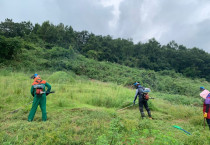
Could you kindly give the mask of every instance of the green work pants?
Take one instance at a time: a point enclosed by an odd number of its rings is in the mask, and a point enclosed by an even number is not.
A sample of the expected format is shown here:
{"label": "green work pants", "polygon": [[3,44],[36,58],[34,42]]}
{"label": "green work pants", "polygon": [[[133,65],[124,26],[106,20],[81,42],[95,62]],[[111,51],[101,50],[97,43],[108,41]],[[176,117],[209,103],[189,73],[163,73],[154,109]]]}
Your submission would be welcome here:
{"label": "green work pants", "polygon": [[39,104],[42,112],[42,121],[46,121],[47,119],[46,104],[46,94],[45,94],[41,96],[34,96],[32,107],[28,117],[28,121],[33,121],[35,114],[38,106]]}

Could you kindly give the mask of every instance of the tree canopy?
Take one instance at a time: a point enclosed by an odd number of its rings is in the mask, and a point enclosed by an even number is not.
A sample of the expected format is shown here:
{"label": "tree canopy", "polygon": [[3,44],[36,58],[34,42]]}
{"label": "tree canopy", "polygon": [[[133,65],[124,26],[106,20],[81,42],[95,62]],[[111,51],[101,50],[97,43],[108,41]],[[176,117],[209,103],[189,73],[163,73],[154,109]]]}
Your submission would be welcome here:
{"label": "tree canopy", "polygon": [[166,45],[162,45],[157,41],[153,38],[149,40],[145,44],[140,42],[135,45],[131,39],[125,39],[121,38],[113,39],[110,35],[104,36],[100,35],[96,35],[85,30],[80,32],[74,31],[71,26],[66,26],[61,23],[57,25],[52,24],[48,21],[46,21],[41,24],[36,24],[34,25],[30,22],[25,22],[15,23],[10,19],[6,19],[5,21],[0,23],[0,48],[1,62],[5,59],[10,59],[14,58],[17,53],[20,52],[21,40],[28,41],[41,45],[48,49],[52,49],[54,46],[61,47],[68,49],[71,47],[77,52],[87,57],[100,61],[107,61],[121,64],[132,67],[149,69],[154,71],[173,70],[176,72],[181,73],[188,77],[197,78],[205,78],[210,82],[210,54],[198,48],[186,48],[185,46],[177,44],[175,41],[171,41]]}

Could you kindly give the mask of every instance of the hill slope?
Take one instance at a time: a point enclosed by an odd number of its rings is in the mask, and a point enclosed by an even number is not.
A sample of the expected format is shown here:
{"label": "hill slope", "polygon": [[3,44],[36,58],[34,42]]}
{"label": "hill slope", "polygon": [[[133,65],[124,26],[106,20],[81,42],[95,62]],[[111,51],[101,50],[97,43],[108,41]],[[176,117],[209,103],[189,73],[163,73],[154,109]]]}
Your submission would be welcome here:
{"label": "hill slope", "polygon": [[177,94],[195,98],[199,92],[198,88],[201,86],[210,87],[209,83],[204,80],[206,79],[194,79],[194,80],[187,78],[180,74],[168,70],[157,72],[150,70],[131,68],[126,66],[108,62],[101,62],[91,59],[89,59],[79,54],[71,47],[67,49],[60,47],[54,47],[51,49],[47,49],[36,44],[26,42],[15,60],[8,60],[0,64],[0,68],[4,68],[4,66],[7,70],[9,66],[12,71],[31,72],[39,72],[47,70],[50,71],[72,71],[78,75],[83,75],[89,78],[99,80],[105,82],[112,82],[126,86],[130,86],[135,81],[139,81],[145,86],[149,87],[153,90],[157,92],[165,92],[173,94]]}
{"label": "hill slope", "polygon": [[[199,87],[202,86],[209,88],[210,84],[203,79],[196,79],[192,80],[172,71],[167,71],[155,72],[151,70],[139,69],[108,62],[99,62],[95,60],[86,58],[78,53],[70,46],[69,48],[55,47],[48,49],[39,44],[35,44],[23,41],[21,52],[16,54],[16,58],[12,60],[7,60],[0,64],[0,123],[0,143],[9,144],[107,144],[203,144],[210,144],[208,129],[203,130],[202,106],[202,102],[199,96]],[[39,74],[51,84],[56,93],[48,96],[47,100],[48,122],[41,122],[41,114],[40,109],[38,109],[34,122],[30,123],[26,121],[31,106],[30,103],[33,99],[30,95],[31,80],[29,78],[35,71]],[[155,120],[141,119],[137,105],[121,111],[117,110],[131,104],[135,91],[131,87],[134,81],[140,81],[143,86],[150,87],[152,91],[150,96],[157,98],[148,102]],[[193,134],[189,136],[171,126],[178,125]],[[15,113],[10,113],[18,108],[20,110]]]}
{"label": "hill slope", "polygon": [[[0,123],[0,143],[3,144],[210,144],[209,129],[203,129],[202,107],[196,107],[189,105],[183,105],[187,101],[192,99],[184,96],[152,92],[149,94],[157,99],[149,101],[154,120],[146,119],[142,120],[137,106],[120,111],[117,110],[128,105],[132,102],[134,96],[135,90],[111,83],[106,83],[87,78],[83,76],[78,76],[71,72],[40,72],[42,78],[48,81],[52,86],[52,90],[56,90],[56,94],[52,94],[47,97],[47,102],[48,122],[41,122],[41,112],[38,108],[34,121],[30,123],[26,121],[31,105],[26,105],[33,99],[30,95],[30,86],[32,82],[29,78],[32,73],[22,72],[11,72],[2,68],[0,71],[0,103]],[[187,135],[183,132],[172,127],[174,125],[178,125],[193,135]],[[178,100],[168,101],[168,98],[176,98],[179,96],[184,99]],[[21,106],[23,107],[16,113],[10,113]]]}

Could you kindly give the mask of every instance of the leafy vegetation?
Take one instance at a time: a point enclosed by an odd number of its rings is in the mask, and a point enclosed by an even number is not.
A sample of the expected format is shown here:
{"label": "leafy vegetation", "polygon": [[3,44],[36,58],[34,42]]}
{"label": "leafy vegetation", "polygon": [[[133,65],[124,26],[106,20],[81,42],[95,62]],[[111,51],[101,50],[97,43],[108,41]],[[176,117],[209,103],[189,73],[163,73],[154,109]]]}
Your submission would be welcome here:
{"label": "leafy vegetation", "polygon": [[27,72],[37,72],[37,70],[65,71],[71,71],[79,75],[87,76],[89,78],[99,80],[105,82],[114,82],[121,85],[129,87],[135,81],[139,81],[145,86],[149,87],[157,92],[165,92],[173,94],[184,95],[191,97],[196,97],[199,92],[198,88],[202,85],[207,87],[210,85],[203,79],[197,79],[193,80],[186,78],[181,74],[176,73],[173,71],[163,71],[157,72],[150,70],[140,69],[136,68],[132,68],[118,64],[114,64],[110,62],[99,62],[93,59],[89,59],[83,56],[78,54],[70,47],[67,49],[60,47],[54,47],[51,49],[42,48],[31,43],[25,43],[24,48],[22,48],[22,53],[17,56],[18,58],[14,61],[15,60],[8,61],[4,63],[7,69],[9,65],[13,71],[18,71],[16,70]]}
{"label": "leafy vegetation", "polygon": [[78,32],[74,31],[71,26],[65,26],[61,23],[57,25],[53,25],[48,21],[38,24],[33,25],[31,22],[27,22],[15,23],[10,19],[6,19],[5,22],[1,22],[0,27],[0,35],[7,37],[20,37],[28,42],[32,42],[39,45],[42,48],[52,49],[54,47],[60,47],[68,49],[69,46],[86,57],[101,61],[107,61],[124,65],[132,67],[149,69],[151,70],[158,71],[171,70],[184,75],[188,77],[195,78],[204,78],[209,81],[210,79],[210,71],[209,67],[210,61],[210,55],[204,51],[198,48],[192,48],[190,49],[178,44],[174,41],[169,42],[167,45],[162,45],[154,39],[154,38],[145,43],[140,43],[134,44],[129,38],[129,40],[118,38],[119,39],[114,39],[110,36],[95,35],[86,31]]}
{"label": "leafy vegetation", "polygon": [[4,36],[0,36],[0,62],[4,62],[4,61],[13,59],[15,58],[17,54],[21,52],[21,41],[19,39],[15,38],[5,38]]}

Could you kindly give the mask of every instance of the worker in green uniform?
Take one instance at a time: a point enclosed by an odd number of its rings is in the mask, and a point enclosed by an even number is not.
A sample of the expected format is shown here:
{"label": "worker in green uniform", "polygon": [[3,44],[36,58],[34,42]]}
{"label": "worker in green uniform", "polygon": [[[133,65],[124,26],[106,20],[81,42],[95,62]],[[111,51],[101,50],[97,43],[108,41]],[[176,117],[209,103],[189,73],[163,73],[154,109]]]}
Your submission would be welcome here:
{"label": "worker in green uniform", "polygon": [[[46,103],[46,96],[50,93],[51,87],[51,85],[44,80],[41,80],[40,76],[38,74],[34,74],[31,78],[35,80],[34,81],[32,84],[31,91],[31,95],[34,97],[32,107],[29,114],[28,119],[29,122],[33,121],[33,119],[35,115],[38,106],[39,104],[42,112],[42,121],[46,121],[47,120]],[[46,87],[48,88],[46,92],[45,90],[45,86]]]}

